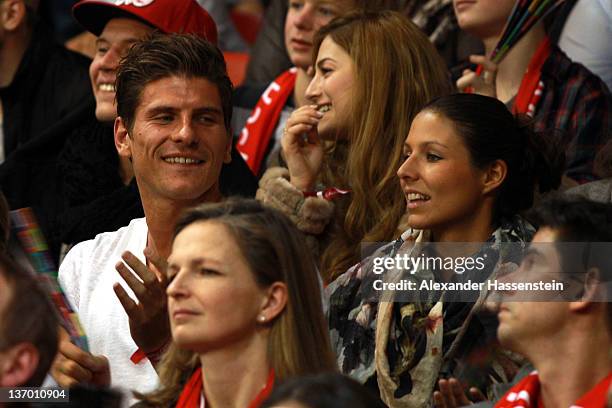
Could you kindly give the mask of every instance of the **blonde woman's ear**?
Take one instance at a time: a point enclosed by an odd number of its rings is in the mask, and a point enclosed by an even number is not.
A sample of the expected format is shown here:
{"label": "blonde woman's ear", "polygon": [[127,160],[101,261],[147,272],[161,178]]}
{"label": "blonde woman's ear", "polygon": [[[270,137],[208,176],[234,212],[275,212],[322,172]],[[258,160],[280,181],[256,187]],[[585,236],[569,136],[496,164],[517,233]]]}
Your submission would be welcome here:
{"label": "blonde woman's ear", "polygon": [[266,289],[266,295],[262,305],[262,308],[258,316],[258,320],[261,324],[267,321],[272,321],[282,313],[286,306],[288,301],[288,290],[286,284],[282,282],[275,282]]}

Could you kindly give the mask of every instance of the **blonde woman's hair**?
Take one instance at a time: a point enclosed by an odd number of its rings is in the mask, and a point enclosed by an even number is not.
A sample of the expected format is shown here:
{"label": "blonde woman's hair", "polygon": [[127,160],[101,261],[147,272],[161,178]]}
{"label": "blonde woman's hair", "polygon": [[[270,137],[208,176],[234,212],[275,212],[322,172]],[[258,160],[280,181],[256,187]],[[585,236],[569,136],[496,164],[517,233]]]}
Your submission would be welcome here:
{"label": "blonde woman's hair", "polygon": [[[274,369],[277,382],[293,376],[337,370],[334,355],[331,349],[327,325],[324,319],[321,296],[321,287],[316,269],[302,235],[288,218],[276,210],[265,207],[256,200],[231,198],[221,203],[204,204],[187,211],[176,225],[175,236],[189,225],[198,222],[214,222],[224,226],[235,240],[258,284],[265,288],[275,282],[285,282],[288,292],[288,302],[283,312],[270,323],[271,327],[268,346],[269,365]],[[151,406],[168,406],[175,403],[186,381],[200,364],[198,356],[190,351],[182,350],[173,343],[159,364],[160,388],[153,393],[137,396]]]}
{"label": "blonde woman's hair", "polygon": [[424,33],[406,17],[395,11],[355,12],[335,20],[320,30],[315,38],[314,55],[316,56],[323,40],[329,37],[350,55],[354,63],[356,79],[353,94],[352,118],[347,129],[348,149],[344,155],[341,148],[328,155],[327,171],[323,177],[323,183],[342,184],[352,190],[350,202],[339,211],[333,238],[323,254],[321,268],[326,279],[331,280],[359,261],[359,246],[361,242],[387,241],[396,237],[399,220],[405,212],[405,202],[396,173],[401,163],[402,147],[414,117],[427,102],[451,91],[450,79],[444,63]]}

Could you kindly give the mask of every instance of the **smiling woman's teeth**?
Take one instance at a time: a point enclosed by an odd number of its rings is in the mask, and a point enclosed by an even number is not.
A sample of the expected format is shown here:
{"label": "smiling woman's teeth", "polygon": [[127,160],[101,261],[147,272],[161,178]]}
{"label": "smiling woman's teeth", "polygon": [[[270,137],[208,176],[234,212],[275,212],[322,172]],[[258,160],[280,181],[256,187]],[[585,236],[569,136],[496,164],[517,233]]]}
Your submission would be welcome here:
{"label": "smiling woman's teeth", "polygon": [[114,84],[100,84],[99,86],[99,90],[109,92],[115,92],[115,88]]}
{"label": "smiling woman's teeth", "polygon": [[331,108],[330,105],[324,105],[318,108],[318,110],[319,112],[324,113],[328,112],[330,109]]}
{"label": "smiling woman's teeth", "polygon": [[419,200],[423,200],[425,201],[430,199],[430,197],[422,194],[416,193],[409,193],[408,196],[408,200],[412,201]]}
{"label": "smiling woman's teeth", "polygon": [[202,160],[198,160],[189,158],[179,157],[174,157],[172,158],[165,158],[164,161],[169,163],[178,164],[197,164],[202,163]]}

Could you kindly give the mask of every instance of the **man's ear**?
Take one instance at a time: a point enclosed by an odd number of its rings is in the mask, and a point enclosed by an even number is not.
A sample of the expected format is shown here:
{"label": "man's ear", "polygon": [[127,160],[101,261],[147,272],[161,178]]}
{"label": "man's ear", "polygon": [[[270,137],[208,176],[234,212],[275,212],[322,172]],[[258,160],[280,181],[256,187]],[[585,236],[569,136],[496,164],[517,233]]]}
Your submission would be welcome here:
{"label": "man's ear", "polygon": [[499,188],[504,181],[507,175],[507,164],[502,160],[496,160],[487,168],[483,175],[483,193],[487,194]]}
{"label": "man's ear", "polygon": [[19,343],[8,350],[0,365],[0,387],[13,387],[24,386],[31,378],[34,374],[38,366],[39,360],[39,353],[35,346],[30,343]]}
{"label": "man's ear", "polygon": [[232,159],[233,139],[231,129],[230,130],[228,136],[228,142],[225,153],[223,162],[226,164],[231,163]]}
{"label": "man's ear", "polygon": [[10,32],[18,29],[24,22],[26,18],[26,8],[25,4],[23,0],[5,0],[2,2],[0,2],[0,21],[3,29]]}
{"label": "man's ear", "polygon": [[131,139],[129,135],[127,127],[125,123],[121,117],[116,117],[114,124],[114,135],[115,145],[119,155],[125,157],[132,158],[131,145]]}
{"label": "man's ear", "polygon": [[285,308],[288,300],[288,292],[286,284],[282,282],[274,282],[266,291],[266,297],[262,305],[258,318],[260,322],[270,322],[280,315]]}
{"label": "man's ear", "polygon": [[570,302],[570,310],[578,312],[582,311],[588,308],[589,305],[595,302],[601,302],[603,298],[600,292],[601,286],[601,275],[599,269],[595,267],[591,267],[586,273],[585,279],[583,283],[581,298],[576,300],[577,301]]}

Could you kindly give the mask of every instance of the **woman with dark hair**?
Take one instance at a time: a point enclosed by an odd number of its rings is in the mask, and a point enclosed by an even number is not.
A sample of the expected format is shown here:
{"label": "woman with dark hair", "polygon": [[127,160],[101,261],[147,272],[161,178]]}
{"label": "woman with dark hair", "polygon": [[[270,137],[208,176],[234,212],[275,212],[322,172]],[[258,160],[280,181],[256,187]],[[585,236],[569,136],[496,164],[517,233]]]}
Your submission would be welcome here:
{"label": "woman with dark hair", "polygon": [[294,376],[336,370],[322,309],[320,285],[314,265],[299,232],[287,218],[253,200],[230,199],[219,204],[205,204],[188,211],[177,224],[171,254],[168,260],[168,307],[173,341],[158,370],[161,385],[158,391],[140,397],[146,406],[200,407],[203,401],[206,407],[257,407],[269,394],[275,382]]}
{"label": "woman with dark hair", "polygon": [[[390,406],[421,407],[430,403],[438,377],[455,376],[486,389],[494,379],[500,381],[513,374],[502,369],[508,366],[506,356],[491,345],[495,337],[495,319],[476,314],[485,295],[479,292],[423,291],[422,282],[483,282],[501,266],[510,267],[518,262],[516,253],[501,243],[514,243],[521,249],[531,238],[535,229],[518,214],[532,206],[536,185],[542,192],[557,187],[561,179],[562,156],[539,135],[520,124],[500,101],[479,95],[456,94],[434,100],[415,117],[404,145],[404,161],[397,172],[407,203],[407,222],[410,227],[397,241],[381,248],[371,257],[350,269],[327,287],[330,303],[329,315],[332,338],[341,370],[362,382],[378,387],[382,400]],[[472,269],[421,263],[413,271],[392,267],[376,271],[376,265],[385,265],[387,259],[405,255],[412,258],[481,259],[482,267]],[[387,283],[409,280],[415,283],[416,292],[386,292],[383,299],[372,295],[377,280]],[[445,247],[440,243],[465,243]],[[469,377],[471,373],[478,373],[478,381]]]}

